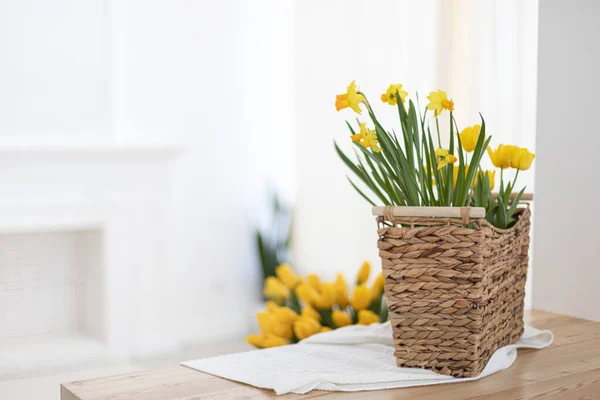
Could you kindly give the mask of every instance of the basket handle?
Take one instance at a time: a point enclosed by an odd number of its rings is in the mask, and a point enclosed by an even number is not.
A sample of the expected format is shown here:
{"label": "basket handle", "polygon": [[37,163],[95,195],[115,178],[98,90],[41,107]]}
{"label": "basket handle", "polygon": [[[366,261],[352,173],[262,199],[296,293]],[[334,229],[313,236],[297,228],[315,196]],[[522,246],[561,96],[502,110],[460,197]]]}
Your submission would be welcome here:
{"label": "basket handle", "polygon": [[419,207],[409,206],[402,206],[386,207],[376,206],[372,208],[372,214],[375,216],[411,217],[430,217],[453,218],[461,218],[465,219],[474,218],[485,218],[485,208],[481,207],[435,207],[423,206]]}

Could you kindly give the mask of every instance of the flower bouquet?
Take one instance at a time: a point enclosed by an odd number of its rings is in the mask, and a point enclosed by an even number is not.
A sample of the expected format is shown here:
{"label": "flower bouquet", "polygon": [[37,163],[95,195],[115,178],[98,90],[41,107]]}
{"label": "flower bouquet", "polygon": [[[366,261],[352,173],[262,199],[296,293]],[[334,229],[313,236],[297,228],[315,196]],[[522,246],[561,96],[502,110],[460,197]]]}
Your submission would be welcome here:
{"label": "flower bouquet", "polygon": [[[523,330],[523,300],[528,258],[530,215],[528,207],[520,207],[525,188],[515,191],[519,172],[530,168],[535,155],[525,148],[501,144],[494,150],[490,147],[491,137],[487,136],[485,120],[460,130],[453,114],[454,104],[445,91],[431,91],[424,112],[410,99],[406,105],[408,95],[400,84],[391,84],[380,100],[396,109],[399,117],[401,135],[385,129],[379,121],[365,95],[352,82],[345,93],[336,97],[336,110],[349,108],[359,115],[366,109],[370,122],[346,123],[357,154],[353,161],[335,144],[336,153],[363,184],[349,178],[351,184],[362,197],[371,204],[378,223],[379,249],[385,281],[385,292],[394,335],[397,364],[403,367],[421,367],[460,377],[477,376],[497,348],[517,341]],[[500,169],[499,190],[494,192],[497,171],[482,169],[481,162],[486,150],[494,167]],[[442,145],[440,123],[443,116],[449,133],[449,141]],[[507,169],[517,170],[512,181],[504,176]]]}
{"label": "flower bouquet", "polygon": [[350,297],[347,283],[342,274],[338,274],[334,282],[322,282],[315,273],[303,278],[295,274],[291,267],[286,264],[276,267],[276,277],[267,277],[264,287],[264,295],[268,298],[266,310],[257,314],[258,323],[261,333],[249,335],[245,341],[258,348],[270,348],[298,342],[315,334],[354,324],[368,325],[386,321],[388,314],[383,293],[384,282],[383,275],[379,274],[374,280],[371,286],[366,285],[372,268],[366,261],[359,270],[354,288]]}

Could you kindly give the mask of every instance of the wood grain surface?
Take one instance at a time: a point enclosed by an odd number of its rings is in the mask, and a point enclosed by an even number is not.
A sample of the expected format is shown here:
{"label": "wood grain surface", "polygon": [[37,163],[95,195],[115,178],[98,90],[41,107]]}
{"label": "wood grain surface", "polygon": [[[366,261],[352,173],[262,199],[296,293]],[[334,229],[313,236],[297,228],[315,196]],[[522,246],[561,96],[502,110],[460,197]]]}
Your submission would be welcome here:
{"label": "wood grain surface", "polygon": [[396,399],[442,399],[446,400],[483,399],[487,400],[528,399],[600,399],[600,323],[538,311],[527,311],[525,321],[539,329],[551,329],[555,336],[555,342],[544,350],[521,349],[515,363],[508,369],[477,381],[461,383],[354,393],[314,391],[304,395],[290,395],[276,396],[273,391],[260,389],[213,376],[181,366],[174,366],[170,368],[144,371],[69,383],[61,384],[61,400],[223,400],[238,399],[251,400],[277,398],[282,399],[352,400],[357,399],[381,400]]}

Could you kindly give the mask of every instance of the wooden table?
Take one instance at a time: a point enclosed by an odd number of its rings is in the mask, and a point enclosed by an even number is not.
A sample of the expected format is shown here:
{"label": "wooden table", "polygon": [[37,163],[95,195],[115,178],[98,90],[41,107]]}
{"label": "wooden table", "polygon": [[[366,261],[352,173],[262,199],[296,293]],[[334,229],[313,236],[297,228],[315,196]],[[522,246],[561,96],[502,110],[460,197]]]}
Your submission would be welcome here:
{"label": "wooden table", "polygon": [[554,344],[544,350],[519,349],[517,361],[508,369],[474,382],[352,393],[314,391],[304,395],[292,395],[276,396],[273,391],[260,389],[213,376],[180,366],[157,370],[152,370],[68,383],[61,385],[61,400],[192,400],[209,399],[213,400],[242,399],[252,400],[273,398],[284,399],[302,399],[315,398],[326,400],[342,399],[347,400],[367,398],[371,400],[396,399],[442,399],[446,400],[483,399],[487,400],[500,399],[600,399],[600,323],[538,311],[526,312],[526,321],[537,328],[552,330],[555,336]]}

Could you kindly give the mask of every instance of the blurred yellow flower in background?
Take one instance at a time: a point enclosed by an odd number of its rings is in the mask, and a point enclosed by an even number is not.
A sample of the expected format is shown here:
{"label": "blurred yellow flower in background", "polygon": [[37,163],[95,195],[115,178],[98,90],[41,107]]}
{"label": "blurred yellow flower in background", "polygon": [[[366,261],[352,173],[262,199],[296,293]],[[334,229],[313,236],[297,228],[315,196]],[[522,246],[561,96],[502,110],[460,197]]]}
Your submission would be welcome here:
{"label": "blurred yellow flower in background", "polygon": [[373,312],[369,310],[360,310],[358,313],[358,324],[363,325],[368,325],[381,322],[379,315],[378,315]]}
{"label": "blurred yellow flower in background", "polygon": [[[480,125],[473,125],[472,127],[468,127],[464,129],[459,135],[462,147],[467,152],[472,152],[475,148],[480,135],[481,127]],[[484,138],[485,141],[485,135]]]}
{"label": "blurred yellow flower in background", "polygon": [[364,284],[368,280],[370,273],[371,268],[371,264],[367,261],[364,261],[357,275],[357,284]]}
{"label": "blurred yellow flower in background", "polygon": [[451,154],[450,155],[448,149],[438,148],[435,151],[436,158],[438,166],[437,169],[442,169],[445,165],[454,163],[458,160],[457,159],[454,155]]}
{"label": "blurred yellow flower in background", "polygon": [[352,140],[357,142],[366,148],[371,148],[374,152],[379,152],[383,150],[378,146],[378,139],[375,130],[368,130],[366,127],[366,123],[360,123],[360,129],[359,133],[354,134],[350,136]]}
{"label": "blurred yellow flower in background", "polygon": [[311,318],[302,317],[296,321],[293,326],[293,331],[297,339],[301,340],[309,337],[319,332],[321,327],[318,321]]}
{"label": "blurred yellow flower in background", "polygon": [[362,111],[358,105],[364,101],[364,95],[358,93],[356,86],[355,81],[352,81],[347,88],[346,93],[342,94],[336,96],[336,101],[335,103],[337,111],[350,107],[357,113],[361,115]]}
{"label": "blurred yellow flower in background", "polygon": [[352,306],[356,311],[366,309],[369,305],[371,301],[371,290],[364,284],[355,286],[354,292],[352,296],[351,303]]}
{"label": "blurred yellow flower in background", "polygon": [[346,313],[340,310],[334,310],[332,314],[332,319],[336,327],[340,327],[347,326],[352,324],[352,320],[350,316]]}
{"label": "blurred yellow flower in background", "polygon": [[349,303],[348,288],[345,280],[342,274],[337,274],[336,280],[334,284],[335,296],[335,303],[339,306],[343,308],[347,307]]}
{"label": "blurred yellow flower in background", "polygon": [[289,289],[278,279],[274,277],[268,277],[265,281],[263,292],[266,297],[281,302],[289,297],[290,293]]}
{"label": "blurred yellow flower in background", "polygon": [[[366,324],[388,319],[384,296],[384,280],[382,274],[378,274],[373,283],[371,288],[367,287],[372,265],[365,261],[359,270],[356,281],[361,283],[355,287],[351,300],[349,299],[347,282],[342,274],[337,274],[334,281],[321,281],[317,275],[312,274],[303,279],[295,273],[289,265],[282,265],[276,269],[277,278],[272,276],[266,279],[263,291],[269,299],[265,304],[266,310],[256,314],[260,333],[249,335],[245,341],[258,348],[267,348],[294,343],[316,334],[358,323]],[[381,317],[376,314],[380,311]]]}
{"label": "blurred yellow flower in background", "polygon": [[454,105],[453,101],[448,99],[446,91],[437,90],[439,91],[434,91],[430,92],[430,94],[427,98],[431,102],[425,107],[430,110],[433,110],[436,117],[445,109],[450,111],[454,111]]}
{"label": "blurred yellow flower in background", "polygon": [[406,98],[408,94],[406,91],[402,90],[403,84],[390,84],[385,94],[381,94],[381,100],[385,103],[392,105],[397,105],[396,91],[398,93],[401,99],[402,103],[404,103]]}
{"label": "blurred yellow flower in background", "polygon": [[291,290],[295,289],[297,285],[299,285],[302,281],[301,277],[296,275],[288,264],[282,264],[276,268],[276,273],[277,277],[281,280],[288,289]]}

